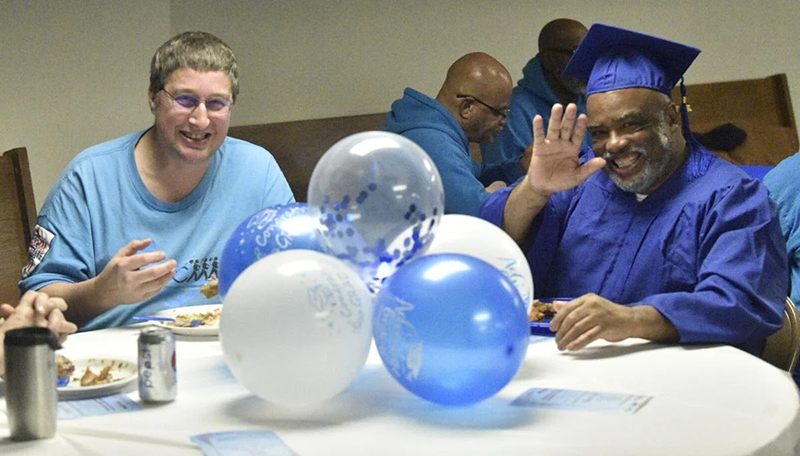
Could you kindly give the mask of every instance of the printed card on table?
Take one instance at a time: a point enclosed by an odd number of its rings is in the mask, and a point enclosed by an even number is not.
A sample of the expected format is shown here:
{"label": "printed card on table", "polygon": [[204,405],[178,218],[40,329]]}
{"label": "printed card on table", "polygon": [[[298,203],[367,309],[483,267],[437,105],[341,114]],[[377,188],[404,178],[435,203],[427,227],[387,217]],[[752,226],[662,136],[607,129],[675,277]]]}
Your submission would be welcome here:
{"label": "printed card on table", "polygon": [[141,410],[143,406],[139,403],[134,401],[126,394],[117,394],[93,399],[63,401],[59,401],[57,407],[57,420],[66,420],[88,416],[93,416]]}
{"label": "printed card on table", "polygon": [[531,388],[523,393],[511,403],[511,405],[538,408],[595,412],[612,412],[634,414],[650,401],[653,396],[573,390],[544,388]]}
{"label": "printed card on table", "polygon": [[249,430],[245,431],[234,431],[203,434],[192,436],[191,440],[196,443],[205,456],[243,456],[252,455],[275,456],[299,456],[284,443],[274,432],[266,430]]}

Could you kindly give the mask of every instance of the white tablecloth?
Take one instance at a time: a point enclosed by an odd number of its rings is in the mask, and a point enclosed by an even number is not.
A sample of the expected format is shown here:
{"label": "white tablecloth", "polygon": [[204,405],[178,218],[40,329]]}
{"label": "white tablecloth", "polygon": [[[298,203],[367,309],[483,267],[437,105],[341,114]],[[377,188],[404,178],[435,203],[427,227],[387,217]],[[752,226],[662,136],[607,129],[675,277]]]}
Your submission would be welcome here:
{"label": "white tablecloth", "polygon": [[[468,408],[447,408],[423,401],[405,390],[388,375],[374,349],[363,371],[345,392],[310,412],[280,410],[246,391],[226,368],[218,340],[178,339],[178,399],[163,405],[145,405],[145,410],[59,421],[56,438],[29,442],[9,441],[6,415],[0,412],[0,454],[98,455],[103,454],[201,454],[189,437],[201,433],[250,429],[271,429],[299,455],[440,455],[444,454],[649,455],[794,455],[800,439],[800,404],[797,390],[789,375],[735,348],[666,346],[633,340],[618,344],[597,343],[573,355],[558,352],[552,340],[530,344],[526,360],[515,379],[493,398]],[[653,398],[635,414],[541,409],[510,406],[512,400],[531,387],[538,387],[646,395]],[[70,357],[109,357],[136,360],[138,328],[120,328],[79,334],[69,338],[62,353]],[[140,400],[133,385],[129,397]]]}

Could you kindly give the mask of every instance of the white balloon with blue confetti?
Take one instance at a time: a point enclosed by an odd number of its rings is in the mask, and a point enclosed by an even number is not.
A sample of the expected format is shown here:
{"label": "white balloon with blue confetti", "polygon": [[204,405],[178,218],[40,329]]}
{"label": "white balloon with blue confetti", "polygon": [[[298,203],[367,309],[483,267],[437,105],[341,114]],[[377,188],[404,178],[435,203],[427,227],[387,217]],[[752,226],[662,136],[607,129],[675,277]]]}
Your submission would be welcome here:
{"label": "white balloon with blue confetti", "polygon": [[414,142],[395,133],[372,131],[348,136],[335,144],[325,153],[315,168],[310,180],[308,196],[308,204],[318,241],[327,252],[343,260],[355,269],[373,291],[377,291],[385,279],[406,262],[423,254],[430,244],[444,211],[444,192],[440,175],[430,157]]}

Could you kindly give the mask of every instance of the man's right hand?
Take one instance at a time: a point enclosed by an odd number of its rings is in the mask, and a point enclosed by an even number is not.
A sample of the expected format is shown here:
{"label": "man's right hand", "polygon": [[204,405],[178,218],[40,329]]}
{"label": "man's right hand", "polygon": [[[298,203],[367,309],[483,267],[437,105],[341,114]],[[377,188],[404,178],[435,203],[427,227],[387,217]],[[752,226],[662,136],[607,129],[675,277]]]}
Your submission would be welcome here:
{"label": "man's right hand", "polygon": [[119,305],[139,302],[153,297],[170,281],[176,272],[177,262],[173,259],[155,264],[166,259],[165,252],[153,252],[139,253],[153,243],[151,239],[133,240],[114,255],[100,274],[93,278],[80,282],[73,283],[65,282],[56,282],[45,286],[40,290],[48,295],[61,297],[70,305],[65,315],[69,320],[81,326],[103,313]]}
{"label": "man's right hand", "polygon": [[547,197],[556,192],[572,188],[580,184],[592,174],[605,166],[606,162],[601,158],[594,158],[581,165],[579,161],[579,154],[586,130],[587,119],[584,114],[579,115],[576,104],[569,104],[565,111],[561,104],[554,104],[551,110],[551,115],[546,134],[545,134],[542,117],[538,115],[533,120],[533,141],[530,146],[530,162],[525,182],[534,193]]}
{"label": "man's right hand", "polygon": [[528,171],[521,182],[510,194],[506,203],[503,217],[502,228],[521,246],[528,237],[532,221],[547,203],[552,194],[575,187],[607,164],[603,158],[594,158],[581,165],[579,161],[579,154],[586,128],[587,120],[585,115],[578,116],[577,106],[570,103],[565,111],[559,103],[552,107],[547,133],[545,134],[542,116],[536,115],[533,121],[533,141],[522,158],[531,157]]}
{"label": "man's right hand", "polygon": [[159,264],[154,264],[166,259],[166,255],[163,251],[138,253],[153,243],[151,239],[132,241],[121,249],[114,255],[100,274],[93,281],[95,299],[103,303],[110,308],[120,304],[127,304],[139,302],[150,298],[159,292],[172,278],[176,272],[177,264],[174,258]]}

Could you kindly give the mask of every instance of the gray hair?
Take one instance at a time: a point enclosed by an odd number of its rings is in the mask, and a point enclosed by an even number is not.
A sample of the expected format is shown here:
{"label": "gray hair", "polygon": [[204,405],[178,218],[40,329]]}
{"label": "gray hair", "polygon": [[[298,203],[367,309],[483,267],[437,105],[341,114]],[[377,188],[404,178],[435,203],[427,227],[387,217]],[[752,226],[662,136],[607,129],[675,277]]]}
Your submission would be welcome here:
{"label": "gray hair", "polygon": [[230,77],[233,101],[235,102],[239,91],[238,80],[238,66],[233,51],[219,38],[206,32],[192,31],[179,34],[164,43],[156,52],[151,61],[149,90],[154,94],[163,89],[166,81],[173,72],[180,69],[187,68],[202,72],[221,71]]}

